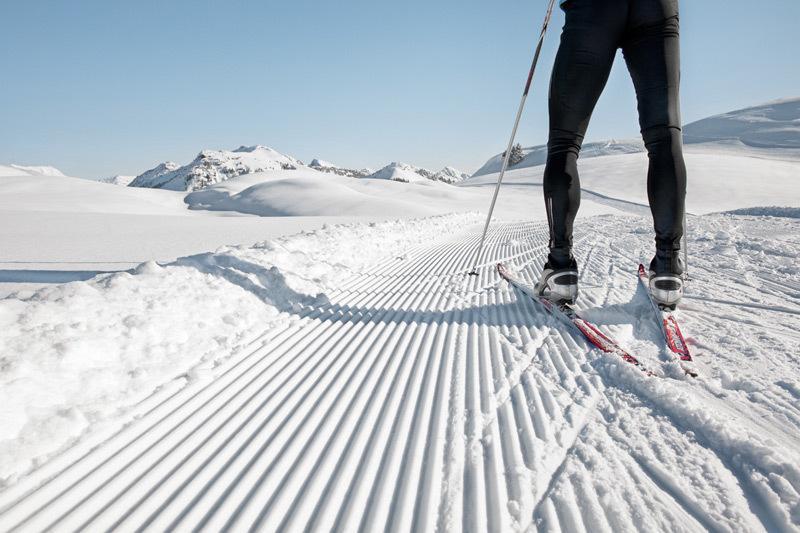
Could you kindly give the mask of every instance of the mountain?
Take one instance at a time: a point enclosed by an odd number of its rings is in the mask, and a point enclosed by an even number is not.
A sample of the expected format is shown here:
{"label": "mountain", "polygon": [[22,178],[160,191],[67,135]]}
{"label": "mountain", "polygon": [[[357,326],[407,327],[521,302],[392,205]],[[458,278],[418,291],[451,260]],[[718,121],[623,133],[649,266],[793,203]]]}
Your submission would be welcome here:
{"label": "mountain", "polygon": [[380,179],[410,183],[420,182],[432,179],[435,173],[425,169],[408,164],[399,162],[393,162],[370,175],[365,177],[369,179]]}
{"label": "mountain", "polygon": [[[765,150],[775,154],[800,156],[800,98],[789,98],[713,116],[690,123],[683,127],[683,136],[685,145],[713,144],[734,149],[747,148],[761,153]],[[612,140],[584,143],[580,156],[583,159],[601,156],[643,152],[645,147],[640,139]],[[546,144],[523,148],[524,160],[509,168],[513,170],[546,164],[547,149]],[[498,154],[489,159],[481,168],[474,173],[473,177],[500,172],[502,162],[502,154]]]}
{"label": "mountain", "polygon": [[454,168],[449,166],[448,166],[434,174],[432,179],[443,182],[452,184],[461,182],[469,178],[470,175]]}
{"label": "mountain", "polygon": [[712,116],[686,125],[683,129],[684,143],[729,142],[740,143],[746,146],[757,148],[771,148],[796,149],[800,148],[800,97],[774,101],[769,103]]}
{"label": "mountain", "polygon": [[240,175],[270,170],[293,170],[304,165],[300,161],[264,146],[257,145],[248,147],[243,146],[233,151],[221,150],[202,150],[190,164],[179,166],[171,162],[164,163],[136,177],[128,186],[158,188],[182,191],[195,191]]}
{"label": "mountain", "polygon": [[362,169],[360,170],[344,168],[323,160],[317,159],[313,159],[309,166],[311,168],[321,172],[336,174],[336,175],[357,178],[365,177],[375,172],[370,169]]}

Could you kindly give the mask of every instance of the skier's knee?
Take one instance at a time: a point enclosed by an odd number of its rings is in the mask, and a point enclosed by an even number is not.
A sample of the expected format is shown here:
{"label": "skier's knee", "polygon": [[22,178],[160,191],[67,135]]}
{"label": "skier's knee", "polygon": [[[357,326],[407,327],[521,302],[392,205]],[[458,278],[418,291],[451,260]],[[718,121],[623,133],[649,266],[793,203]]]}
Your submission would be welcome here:
{"label": "skier's knee", "polygon": [[577,158],[580,151],[583,139],[580,135],[563,130],[551,130],[549,136],[547,147],[548,151],[548,157],[572,155]]}
{"label": "skier's knee", "polygon": [[651,156],[672,156],[681,152],[681,132],[680,128],[673,126],[655,126],[643,130],[642,134],[646,149]]}

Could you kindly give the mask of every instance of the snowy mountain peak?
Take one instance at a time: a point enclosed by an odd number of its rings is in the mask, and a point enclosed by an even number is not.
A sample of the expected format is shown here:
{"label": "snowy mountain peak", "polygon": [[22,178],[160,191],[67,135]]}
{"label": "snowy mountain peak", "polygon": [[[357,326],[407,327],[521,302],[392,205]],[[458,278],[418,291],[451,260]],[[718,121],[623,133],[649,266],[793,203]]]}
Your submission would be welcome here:
{"label": "snowy mountain peak", "polygon": [[323,160],[315,158],[311,162],[309,166],[313,168],[317,167],[322,168],[341,168],[336,165],[330,162]]}
{"label": "snowy mountain peak", "polygon": [[400,162],[393,162],[388,165],[366,177],[376,179],[384,179],[403,182],[414,183],[412,182],[438,181],[450,184],[454,184],[469,178],[469,175],[458,170],[452,167],[448,166],[437,172],[433,172],[424,168]]}
{"label": "snowy mountain peak", "polygon": [[336,174],[336,175],[357,178],[362,178],[367,176],[373,172],[367,169],[352,169],[341,167],[330,162],[316,158],[310,162],[309,167],[320,172]]}
{"label": "snowy mountain peak", "polygon": [[135,176],[119,175],[115,175],[115,176],[97,179],[98,182],[103,183],[122,186],[128,186],[135,178]]}
{"label": "snowy mountain peak", "polygon": [[428,170],[408,164],[400,162],[392,162],[376,172],[366,177],[372,179],[382,179],[410,183],[423,181],[427,179],[431,179],[435,174]]}
{"label": "snowy mountain peak", "polygon": [[245,174],[274,170],[293,170],[303,166],[301,162],[266,146],[255,145],[253,146],[241,146],[234,150],[202,150],[194,160],[187,165],[179,166],[174,163],[164,163],[136,177],[129,185],[135,187],[148,187],[184,191],[194,191]]}
{"label": "snowy mountain peak", "polygon": [[469,178],[471,176],[463,172],[450,166],[447,166],[441,170],[434,175],[433,179],[447,183],[457,183]]}

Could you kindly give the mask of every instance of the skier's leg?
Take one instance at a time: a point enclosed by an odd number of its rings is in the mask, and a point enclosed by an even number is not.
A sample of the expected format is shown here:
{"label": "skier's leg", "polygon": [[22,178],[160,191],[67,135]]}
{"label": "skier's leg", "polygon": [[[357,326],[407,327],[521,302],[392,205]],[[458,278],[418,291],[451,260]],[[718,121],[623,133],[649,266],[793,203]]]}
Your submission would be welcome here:
{"label": "skier's leg", "polygon": [[548,154],[543,183],[545,201],[550,229],[550,253],[547,264],[555,269],[570,267],[574,262],[572,256],[572,241],[573,223],[580,204],[580,185],[577,168],[577,159],[592,112],[607,80],[625,24],[627,13],[627,2],[620,0],[569,0],[564,7],[566,18],[551,78],[549,98],[549,129]]}
{"label": "skier's leg", "polygon": [[648,193],[656,236],[656,253],[650,265],[649,288],[652,296],[661,305],[673,308],[681,300],[683,292],[683,268],[680,261],[680,241],[683,234],[683,218],[685,209],[686,171],[682,150],[679,99],[680,66],[679,51],[679,21],[677,0],[639,0],[632,4],[628,28],[623,43],[623,52],[636,89],[641,130],[649,156]]}
{"label": "skier's leg", "polygon": [[654,222],[657,250],[657,270],[681,268],[678,262],[685,207],[686,181],[686,169],[682,152],[679,94],[680,63],[679,44],[679,24],[677,0],[639,0],[632,4],[629,24],[623,44],[623,52],[636,90],[641,131],[649,156],[648,183],[648,195]]}

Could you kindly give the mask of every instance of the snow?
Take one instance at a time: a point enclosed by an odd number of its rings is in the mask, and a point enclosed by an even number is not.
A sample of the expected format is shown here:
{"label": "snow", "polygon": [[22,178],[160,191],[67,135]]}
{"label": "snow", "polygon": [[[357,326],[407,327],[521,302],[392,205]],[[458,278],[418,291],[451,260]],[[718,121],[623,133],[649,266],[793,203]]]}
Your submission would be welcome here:
{"label": "snow", "polygon": [[281,235],[319,228],[326,223],[352,222],[357,219],[346,212],[330,217],[253,217],[227,212],[191,211],[184,201],[185,193],[142,188],[116,187],[86,179],[24,174],[14,170],[17,175],[0,176],[0,297],[21,289],[27,291],[48,283],[90,278],[98,272],[129,269],[146,260],[172,261],[178,257],[216,249],[227,244],[251,244]]}
{"label": "snow", "polygon": [[800,98],[785,99],[710,117],[688,124],[683,128],[685,143],[700,143],[726,141],[734,141],[750,147],[761,148],[796,149],[800,151]]}
{"label": "snow", "polygon": [[163,266],[153,262],[142,263],[134,271],[102,275],[90,281],[53,285],[26,298],[0,300],[0,353],[5,354],[0,372],[0,427],[4,428],[0,449],[0,479],[8,480],[33,465],[32,460],[56,451],[76,436],[137,403],[162,384],[173,379],[195,379],[247,345],[254,333],[289,323],[287,314],[326,302],[325,291],[333,290],[347,277],[395,250],[423,243],[433,234],[446,235],[481,219],[476,213],[416,221],[328,227],[312,232],[260,243],[252,247],[229,247],[213,253],[187,257]]}
{"label": "snow", "polygon": [[[546,251],[545,223],[495,224],[478,279],[466,276],[483,219],[477,213],[411,221],[339,226],[256,245],[185,258],[169,265],[143,264],[136,271],[54,287],[26,299],[0,300],[2,352],[26,356],[9,358],[3,369],[3,423],[19,441],[2,448],[8,488],[0,494],[4,522],[37,531],[57,522],[60,527],[185,528],[343,529],[396,527],[520,531],[536,528],[560,530],[791,530],[797,527],[800,435],[795,327],[800,312],[797,223],[790,219],[713,215],[692,219],[692,290],[678,312],[702,375],[691,380],[666,358],[660,332],[636,280],[635,265],[653,246],[649,221],[637,217],[597,216],[577,223],[576,252],[583,269],[581,310],[659,373],[651,378],[612,355],[596,352],[499,279],[492,264],[500,258],[515,263],[527,279],[535,279]],[[720,264],[718,247],[733,247],[739,259]],[[47,501],[57,512],[36,512]]]}
{"label": "snow", "polygon": [[[210,152],[186,167],[166,164],[144,175],[149,184],[182,190],[113,186],[30,168],[0,167],[0,282],[20,290],[0,300],[0,521],[12,530],[233,530],[608,531],[794,531],[800,529],[800,335],[800,225],[800,157],[793,156],[792,99],[717,117],[707,123],[715,138],[687,144],[690,280],[677,313],[700,375],[690,379],[669,355],[635,273],[638,262],[649,260],[654,245],[645,184],[647,159],[633,141],[598,143],[594,156],[579,159],[584,198],[574,234],[581,288],[578,309],[653,371],[649,376],[611,354],[600,353],[498,277],[494,264],[507,261],[530,283],[539,276],[547,251],[548,235],[541,193],[541,150],[528,149],[526,160],[507,174],[483,255],[474,257],[497,170],[453,184],[438,181],[430,171],[397,162],[364,179],[320,171],[263,147]],[[463,173],[448,168],[438,174],[456,179]],[[477,261],[478,276],[466,275]]]}
{"label": "snow", "polygon": [[9,176],[27,175],[38,176],[64,176],[64,174],[59,170],[51,166],[28,166],[12,164],[8,166],[0,165],[0,177]]}

